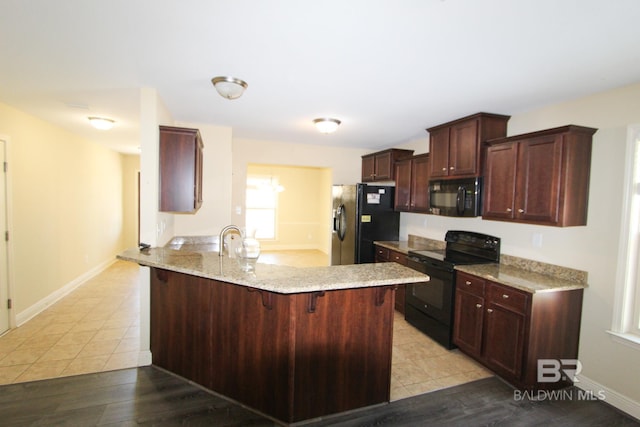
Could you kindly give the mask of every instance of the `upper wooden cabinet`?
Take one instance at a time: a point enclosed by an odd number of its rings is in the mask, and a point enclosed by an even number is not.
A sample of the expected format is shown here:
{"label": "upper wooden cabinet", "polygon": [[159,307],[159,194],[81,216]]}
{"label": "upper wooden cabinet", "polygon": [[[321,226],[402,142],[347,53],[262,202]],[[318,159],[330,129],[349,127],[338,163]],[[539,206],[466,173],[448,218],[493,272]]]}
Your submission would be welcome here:
{"label": "upper wooden cabinet", "polygon": [[159,210],[165,212],[188,213],[195,213],[200,207],[202,203],[202,155],[203,143],[199,131],[195,129],[182,128],[165,126],[160,126],[159,155],[159,169],[160,173],[159,186]]}
{"label": "upper wooden cabinet", "polygon": [[429,208],[428,191],[428,186],[430,166],[429,160],[431,156],[427,153],[396,161],[396,165],[395,180],[396,184],[395,199],[395,211],[428,212]]}
{"label": "upper wooden cabinet", "polygon": [[588,192],[591,160],[592,136],[597,129],[570,125],[557,128],[489,141],[487,150],[484,183],[483,219],[500,220],[556,226],[574,226],[587,225]]}
{"label": "upper wooden cabinet", "polygon": [[413,150],[391,149],[386,150],[362,156],[362,182],[390,181],[395,179],[394,169],[394,165],[397,160],[414,155],[413,154]]}
{"label": "upper wooden cabinet", "polygon": [[431,177],[438,178],[455,178],[481,176],[483,160],[482,155],[482,142],[487,140],[506,136],[508,116],[486,113],[479,113],[427,129],[430,135]]}

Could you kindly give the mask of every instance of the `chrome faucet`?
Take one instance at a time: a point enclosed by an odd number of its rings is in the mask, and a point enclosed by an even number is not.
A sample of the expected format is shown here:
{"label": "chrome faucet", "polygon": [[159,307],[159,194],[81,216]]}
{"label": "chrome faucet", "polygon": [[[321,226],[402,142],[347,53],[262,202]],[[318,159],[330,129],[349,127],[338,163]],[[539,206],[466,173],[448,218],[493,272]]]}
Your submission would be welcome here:
{"label": "chrome faucet", "polygon": [[220,257],[224,256],[224,238],[226,233],[230,231],[235,231],[239,234],[241,238],[243,238],[243,234],[240,228],[234,225],[227,225],[220,231],[219,238],[219,255]]}

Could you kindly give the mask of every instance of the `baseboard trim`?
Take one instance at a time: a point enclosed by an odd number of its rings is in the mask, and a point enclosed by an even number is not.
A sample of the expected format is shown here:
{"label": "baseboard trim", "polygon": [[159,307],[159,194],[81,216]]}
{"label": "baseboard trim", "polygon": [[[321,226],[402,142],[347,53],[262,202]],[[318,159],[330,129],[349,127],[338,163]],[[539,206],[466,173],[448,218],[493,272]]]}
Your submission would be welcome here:
{"label": "baseboard trim", "polygon": [[39,314],[52,305],[70,293],[90,279],[97,275],[117,261],[117,259],[113,258],[105,261],[88,271],[84,273],[65,285],[16,315],[16,325],[20,326]]}
{"label": "baseboard trim", "polygon": [[639,420],[640,420],[640,403],[633,400],[599,383],[581,375],[578,375],[577,378],[579,382],[575,382],[574,385],[582,390],[589,391],[596,397],[603,393],[605,397],[603,401],[625,413]]}
{"label": "baseboard trim", "polygon": [[144,366],[148,366],[152,364],[152,354],[150,350],[142,350],[139,352],[138,361],[138,365],[139,367]]}

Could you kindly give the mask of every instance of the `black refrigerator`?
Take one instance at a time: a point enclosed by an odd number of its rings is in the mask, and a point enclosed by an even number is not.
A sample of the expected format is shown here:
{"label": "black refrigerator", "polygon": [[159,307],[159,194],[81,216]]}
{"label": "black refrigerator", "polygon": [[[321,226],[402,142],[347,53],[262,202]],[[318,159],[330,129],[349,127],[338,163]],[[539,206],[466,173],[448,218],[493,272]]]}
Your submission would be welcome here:
{"label": "black refrigerator", "polygon": [[399,231],[400,213],[394,211],[394,195],[395,187],[360,184],[353,185],[333,185],[333,211],[331,265],[337,265],[367,263],[375,261],[374,241],[397,241],[399,237]]}

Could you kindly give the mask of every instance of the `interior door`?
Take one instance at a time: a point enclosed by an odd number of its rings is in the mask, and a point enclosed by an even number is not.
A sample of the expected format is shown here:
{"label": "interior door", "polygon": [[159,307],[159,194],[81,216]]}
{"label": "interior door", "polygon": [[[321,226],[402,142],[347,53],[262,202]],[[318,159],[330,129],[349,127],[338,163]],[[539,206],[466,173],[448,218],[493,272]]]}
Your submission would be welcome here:
{"label": "interior door", "polygon": [[8,260],[7,241],[5,237],[7,229],[7,211],[6,170],[4,166],[6,161],[6,142],[0,139],[0,229],[1,233],[0,238],[1,239],[0,246],[0,335],[9,329],[9,311],[7,303],[8,299]]}

